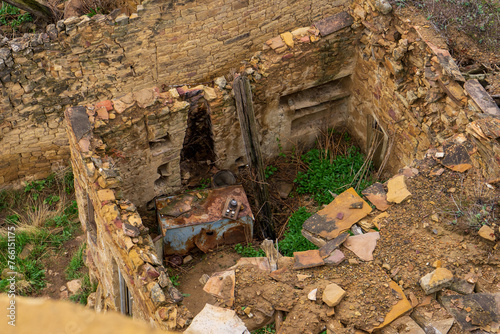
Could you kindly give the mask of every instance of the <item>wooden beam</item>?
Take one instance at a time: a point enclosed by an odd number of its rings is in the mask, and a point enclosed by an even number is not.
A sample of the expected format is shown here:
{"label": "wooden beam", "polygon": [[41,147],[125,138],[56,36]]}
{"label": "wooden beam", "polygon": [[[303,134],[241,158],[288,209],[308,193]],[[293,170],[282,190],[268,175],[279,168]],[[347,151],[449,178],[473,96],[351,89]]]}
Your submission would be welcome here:
{"label": "wooden beam", "polygon": [[254,184],[256,203],[259,210],[257,214],[258,223],[265,238],[273,240],[275,239],[274,221],[273,220],[271,206],[269,202],[269,193],[264,171],[264,165],[262,156],[253,105],[252,94],[250,83],[246,76],[237,76],[233,83],[233,90],[236,103],[236,107],[250,170],[254,178]]}

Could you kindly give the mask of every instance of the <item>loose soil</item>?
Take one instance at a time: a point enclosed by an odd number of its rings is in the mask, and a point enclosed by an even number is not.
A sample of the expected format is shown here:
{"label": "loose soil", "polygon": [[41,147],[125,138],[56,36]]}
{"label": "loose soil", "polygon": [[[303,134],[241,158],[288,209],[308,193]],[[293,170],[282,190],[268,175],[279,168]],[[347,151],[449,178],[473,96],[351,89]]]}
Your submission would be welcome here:
{"label": "loose soil", "polygon": [[[495,229],[499,239],[500,193],[499,189],[490,189],[476,172],[472,170],[462,173],[446,170],[439,176],[433,175],[441,166],[431,159],[418,163],[419,174],[406,180],[409,191],[413,194],[411,198],[388,209],[389,216],[383,223],[380,230],[380,239],[374,252],[374,261],[364,263],[344,247],[340,247],[347,259],[338,266],[328,266],[299,270],[290,269],[294,260],[283,263],[279,274],[271,275],[254,267],[244,266],[236,269],[235,303],[231,306],[251,329],[260,328],[272,320],[273,309],[288,312],[284,325],[285,333],[318,333],[324,330],[326,324],[338,319],[345,327],[368,331],[383,322],[385,315],[401,298],[388,286],[391,281],[397,282],[413,305],[434,321],[451,317],[434,297],[425,295],[419,284],[419,278],[435,270],[433,266],[438,260],[458,278],[476,279],[476,292],[500,292],[500,278],[498,267],[500,263],[500,250],[497,244],[479,237],[477,231],[481,223],[486,223]],[[199,281],[202,275],[221,271],[235,264],[238,257],[231,248],[226,247],[206,255],[195,255],[195,260],[186,266],[182,266],[174,272],[179,273],[180,291],[191,296],[185,299],[186,305],[195,316],[206,302],[227,307],[224,300],[218,300],[204,292]],[[321,302],[321,296],[325,286],[330,283],[336,283],[348,292],[342,302],[334,308],[335,316],[326,316],[332,310]],[[314,288],[318,288],[317,301],[308,300],[307,295]],[[450,333],[462,333],[460,327],[455,323]],[[297,274],[310,275],[304,280],[299,282]],[[379,211],[375,210],[369,215],[370,219],[378,215]],[[251,319],[244,311],[250,307]],[[304,204],[310,200],[293,199]],[[355,260],[360,264],[350,264],[349,259]],[[316,209],[313,204],[308,209]]]}
{"label": "loose soil", "polygon": [[[35,297],[48,297],[52,299],[67,299],[67,292],[61,291],[61,287],[66,285],[69,280],[66,277],[65,271],[71,261],[73,255],[77,252],[79,248],[85,241],[85,234],[80,230],[75,234],[75,238],[68,241],[63,244],[60,249],[49,249],[47,254],[42,261],[44,268],[46,268],[45,275],[46,287],[32,296]],[[88,273],[88,268],[84,265],[79,271],[83,276]]]}

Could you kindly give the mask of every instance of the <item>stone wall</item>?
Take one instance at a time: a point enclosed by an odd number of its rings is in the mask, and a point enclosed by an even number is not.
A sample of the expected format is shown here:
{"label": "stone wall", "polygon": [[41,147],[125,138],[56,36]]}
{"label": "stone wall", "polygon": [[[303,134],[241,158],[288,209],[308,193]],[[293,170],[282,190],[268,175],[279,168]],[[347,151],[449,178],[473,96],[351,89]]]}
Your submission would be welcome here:
{"label": "stone wall", "polygon": [[137,13],[115,18],[97,15],[90,19],[86,16],[70,18],[47,27],[47,33],[27,34],[21,38],[0,40],[0,79],[2,90],[0,107],[0,186],[43,177],[66,162],[69,156],[68,145],[62,126],[63,110],[67,107],[116,97],[152,86],[194,84],[210,81],[215,77],[241,65],[240,61],[250,57],[270,37],[299,25],[308,25],[318,19],[342,11],[350,1],[277,1],[199,1],[151,1],[137,7]]}
{"label": "stone wall", "polygon": [[[311,146],[319,133],[329,127],[346,126],[364,151],[369,151],[371,139],[379,135],[383,142],[375,160],[391,172],[428,154],[446,159],[450,147],[462,146],[465,160],[448,168],[479,167],[488,181],[500,176],[499,124],[496,105],[485,104],[488,95],[475,82],[463,80],[456,65],[440,40],[430,34],[430,29],[415,26],[388,13],[382,14],[371,2],[357,0],[347,9],[300,27],[285,29],[264,39],[256,52],[246,51],[208,72],[207,77],[215,82],[182,86],[182,73],[175,73],[165,85],[155,85],[163,73],[154,78],[157,63],[149,58],[149,65],[154,64],[152,74],[136,66],[119,68],[124,60],[132,57],[127,52],[147,52],[149,46],[140,43],[143,48],[110,48],[117,58],[115,64],[97,56],[84,59],[81,79],[65,78],[63,85],[94,82],[92,98],[101,102],[88,102],[89,96],[71,95],[65,103],[85,101],[84,105],[68,108],[65,114],[81,222],[88,235],[88,263],[93,279],[99,282],[96,298],[96,309],[121,310],[120,273],[134,300],[132,312],[134,316],[170,329],[183,327],[189,315],[178,303],[182,296],[172,287],[135,206],[143,207],[157,195],[181,190],[183,181],[182,156],[190,118],[196,108],[203,107],[210,119],[215,161],[198,161],[222,169],[234,169],[247,162],[230,82],[237,75],[247,75],[252,84],[256,116],[263,154],[268,157],[278,154],[278,142],[285,150],[297,146]],[[121,29],[128,29],[142,21],[132,16],[128,25],[106,26],[88,34],[92,38],[102,33],[102,42]],[[69,31],[69,38],[79,39],[87,28],[99,23],[92,21]],[[119,80],[111,75],[111,67],[132,74]],[[148,61],[145,53],[134,55],[134,61]],[[96,66],[91,75],[84,70],[88,66]],[[83,55],[90,51],[83,48],[78,51]],[[184,70],[196,67],[184,63]],[[112,46],[118,36],[108,40]],[[62,64],[57,74],[65,73]],[[238,66],[237,73],[228,69]],[[153,34],[155,40],[164,34]],[[119,43],[131,42],[132,37]]]}
{"label": "stone wall", "polygon": [[[86,263],[90,271],[91,280],[99,283],[95,296],[95,307],[97,311],[113,310],[132,315],[164,329],[183,328],[190,317],[189,313],[185,307],[177,304],[182,300],[182,295],[172,284],[162,264],[162,255],[158,256],[148,230],[143,224],[134,204],[123,197],[123,182],[119,172],[114,166],[115,160],[105,154],[99,145],[100,141],[93,133],[100,120],[92,117],[94,109],[83,107],[74,107],[66,110],[67,129],[71,151],[71,161],[75,175],[75,187],[81,223],[87,235],[87,250]],[[132,305],[125,309],[122,303],[130,301]]]}

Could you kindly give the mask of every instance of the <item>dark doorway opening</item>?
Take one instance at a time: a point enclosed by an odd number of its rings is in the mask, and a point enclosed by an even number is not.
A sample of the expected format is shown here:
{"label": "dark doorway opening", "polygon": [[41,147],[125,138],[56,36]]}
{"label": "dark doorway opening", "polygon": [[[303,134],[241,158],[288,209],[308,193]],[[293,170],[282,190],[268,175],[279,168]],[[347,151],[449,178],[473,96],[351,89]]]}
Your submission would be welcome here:
{"label": "dark doorway opening", "polygon": [[190,99],[191,105],[188,116],[187,125],[183,146],[181,153],[181,173],[183,185],[190,187],[194,187],[205,182],[209,179],[211,166],[214,164],[216,157],[214,150],[214,143],[210,113],[208,101],[200,96],[195,96]]}

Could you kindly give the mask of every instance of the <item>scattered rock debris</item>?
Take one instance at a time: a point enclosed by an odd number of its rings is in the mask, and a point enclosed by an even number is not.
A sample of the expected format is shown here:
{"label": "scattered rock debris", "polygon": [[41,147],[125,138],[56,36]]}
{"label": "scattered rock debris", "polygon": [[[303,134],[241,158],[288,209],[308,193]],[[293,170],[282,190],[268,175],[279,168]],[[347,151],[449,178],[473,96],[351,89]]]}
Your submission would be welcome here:
{"label": "scattered rock debris", "polygon": [[[216,279],[218,288],[211,292],[217,299],[217,305],[234,309],[250,332],[285,316],[278,326],[276,333],[319,333],[327,329],[327,333],[445,333],[455,334],[467,332],[482,333],[500,333],[500,276],[497,269],[500,264],[499,250],[496,244],[498,223],[489,221],[480,230],[472,219],[484,215],[498,217],[498,190],[479,184],[470,169],[460,172],[442,168],[442,161],[432,154],[413,168],[405,168],[388,182],[377,186],[381,194],[386,188],[393,205],[373,212],[368,203],[358,204],[361,200],[350,188],[304,223],[304,235],[317,244],[320,249],[294,253],[293,259],[274,254],[277,270],[271,269],[268,258],[242,258],[228,271],[234,273],[234,290],[220,278],[231,274],[217,273],[211,279]],[[466,211],[463,198],[472,198],[479,186],[482,192],[479,204],[482,208],[479,214],[457,217],[456,211]],[[353,236],[348,231],[356,223],[363,229],[364,234]],[[367,197],[376,191],[365,192]]]}

